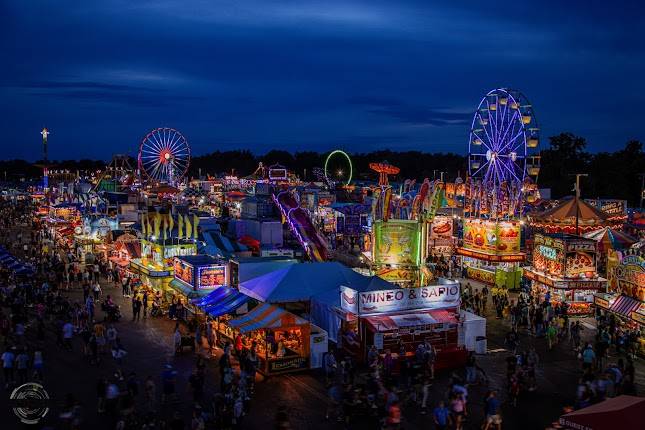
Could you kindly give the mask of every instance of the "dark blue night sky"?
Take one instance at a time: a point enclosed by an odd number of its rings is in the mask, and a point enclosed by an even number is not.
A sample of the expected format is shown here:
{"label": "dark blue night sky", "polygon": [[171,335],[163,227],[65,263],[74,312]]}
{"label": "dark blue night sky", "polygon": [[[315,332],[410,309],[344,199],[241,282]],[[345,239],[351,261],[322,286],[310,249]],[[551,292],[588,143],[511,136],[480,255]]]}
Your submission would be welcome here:
{"label": "dark blue night sky", "polygon": [[114,152],[135,155],[139,140],[152,128],[169,125],[182,131],[197,154],[240,147],[259,153],[274,149],[326,151],[337,147],[356,152],[379,149],[465,152],[471,115],[486,90],[501,86],[521,89],[531,99],[545,137],[567,130],[588,138],[590,151],[618,149],[629,139],[645,139],[642,110],[645,104],[645,28],[642,2],[572,1],[390,1],[149,0],[1,0],[0,5],[0,128],[3,133],[3,158],[39,158],[41,127],[50,127],[50,159],[109,158]]}

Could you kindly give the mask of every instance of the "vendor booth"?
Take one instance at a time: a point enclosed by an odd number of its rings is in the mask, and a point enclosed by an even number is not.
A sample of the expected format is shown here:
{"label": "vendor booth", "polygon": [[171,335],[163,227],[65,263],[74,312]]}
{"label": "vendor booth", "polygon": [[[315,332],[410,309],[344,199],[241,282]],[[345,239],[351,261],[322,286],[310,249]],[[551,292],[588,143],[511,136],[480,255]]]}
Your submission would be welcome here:
{"label": "vendor booth", "polygon": [[520,251],[521,241],[521,226],[519,222],[509,221],[497,221],[477,219],[465,219],[463,229],[463,244],[456,249],[457,254],[462,256],[462,264],[465,268],[467,277],[477,281],[502,288],[515,289],[519,287],[522,272],[518,264],[526,259],[526,254]]}
{"label": "vendor booth", "polygon": [[561,416],[558,423],[565,429],[586,430],[600,430],[633,429],[642,428],[643,422],[643,412],[645,409],[645,398],[625,395],[622,395],[617,397],[611,398],[585,408],[574,411]]}
{"label": "vendor booth", "polygon": [[227,262],[207,255],[174,256],[173,263],[174,279],[170,282],[171,294],[179,294],[187,298],[194,298],[207,295],[214,289],[223,286],[227,284]]}
{"label": "vendor booth", "polygon": [[458,282],[439,279],[439,284],[424,287],[366,291],[360,292],[348,287],[342,286],[339,291],[341,308],[346,314],[346,323],[343,331],[342,346],[350,352],[357,354],[360,360],[365,360],[369,349],[374,345],[382,355],[390,351],[395,359],[404,350],[406,357],[411,357],[419,344],[427,342],[433,345],[437,352],[436,369],[457,367],[465,362],[466,350],[459,343],[458,322],[458,311],[460,303],[460,291]]}
{"label": "vendor booth", "polygon": [[260,362],[258,370],[267,375],[277,374],[297,371],[309,368],[310,340],[311,327],[308,321],[273,305],[262,303],[243,316],[228,321],[228,325],[233,331],[242,335],[243,344],[246,349],[255,348]]}
{"label": "vendor booth", "polygon": [[640,355],[645,356],[645,336],[641,335],[645,332],[645,257],[643,257],[643,248],[637,245],[622,252],[610,252],[607,267],[609,281],[608,294],[595,294],[594,303],[600,312],[609,312],[616,317],[615,321],[624,329],[637,332],[641,334],[638,340],[637,351]]}
{"label": "vendor booth", "polygon": [[596,269],[597,257],[596,241],[578,236],[563,234],[546,235],[537,233],[534,238],[532,266],[524,269],[524,276],[532,282],[532,289],[543,301],[549,292],[551,303],[558,303],[565,302],[568,306],[568,314],[574,316],[591,314],[594,292],[605,292],[607,280],[599,276]]}
{"label": "vendor booth", "polygon": [[132,259],[130,263],[130,271],[139,277],[143,285],[163,294],[172,295],[170,283],[174,278],[174,263],[173,259],[175,256],[196,255],[196,245],[192,240],[182,239],[156,239],[155,241],[143,239],[141,241],[141,253],[142,255],[140,259]]}

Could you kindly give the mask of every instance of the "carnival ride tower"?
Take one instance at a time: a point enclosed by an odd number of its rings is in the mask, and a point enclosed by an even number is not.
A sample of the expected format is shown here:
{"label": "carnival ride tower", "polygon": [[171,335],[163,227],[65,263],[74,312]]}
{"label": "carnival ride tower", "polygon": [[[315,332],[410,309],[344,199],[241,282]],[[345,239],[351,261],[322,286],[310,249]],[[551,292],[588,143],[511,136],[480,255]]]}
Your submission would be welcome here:
{"label": "carnival ride tower", "polygon": [[40,133],[42,135],[43,145],[43,188],[46,193],[49,187],[48,181],[49,183],[48,173],[49,175],[48,168],[48,136],[50,132],[45,126]]}

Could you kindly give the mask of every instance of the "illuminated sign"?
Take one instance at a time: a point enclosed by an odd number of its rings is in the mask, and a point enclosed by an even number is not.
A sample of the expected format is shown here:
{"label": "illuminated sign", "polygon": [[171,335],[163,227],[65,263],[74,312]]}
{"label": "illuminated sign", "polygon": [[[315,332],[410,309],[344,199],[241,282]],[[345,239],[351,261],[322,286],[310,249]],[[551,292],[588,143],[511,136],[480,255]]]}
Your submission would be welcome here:
{"label": "illuminated sign", "polygon": [[374,232],[373,255],[374,264],[378,265],[417,266],[420,264],[421,243],[420,232],[421,225],[417,221],[403,220],[391,220],[386,222],[380,221],[375,222],[373,228]]}
{"label": "illuminated sign", "polygon": [[194,285],[194,276],[193,267],[187,263],[175,257],[174,262],[174,272],[175,278],[179,279],[184,282],[190,285]]}
{"label": "illuminated sign", "polygon": [[631,312],[631,319],[641,324],[645,325],[645,314],[640,312],[641,311],[635,311]]}
{"label": "illuminated sign", "polygon": [[219,286],[226,285],[226,266],[220,265],[216,266],[210,266],[198,267],[198,283],[197,288],[200,289],[214,288]]}
{"label": "illuminated sign", "polygon": [[597,296],[594,296],[594,304],[606,309],[609,309],[609,304],[608,300],[605,299]]}
{"label": "illuminated sign", "polygon": [[459,306],[460,290],[458,282],[442,285],[436,285],[423,287],[357,292],[346,287],[341,287],[341,308],[355,314],[357,309],[359,315],[366,314],[385,313],[418,309],[436,309]]}
{"label": "illuminated sign", "polygon": [[493,262],[521,262],[525,260],[525,254],[523,253],[504,255],[490,254],[479,252],[474,251],[458,247],[457,250],[457,254],[464,256],[475,258],[481,260]]}
{"label": "illuminated sign", "polygon": [[548,247],[543,245],[539,245],[538,247],[539,251],[544,257],[552,260],[556,260],[557,258],[557,251],[553,248]]}
{"label": "illuminated sign", "polygon": [[509,254],[516,254],[520,252],[521,231],[520,225],[516,223],[475,220],[468,219],[464,222],[463,241],[464,248],[487,253],[500,255]]}

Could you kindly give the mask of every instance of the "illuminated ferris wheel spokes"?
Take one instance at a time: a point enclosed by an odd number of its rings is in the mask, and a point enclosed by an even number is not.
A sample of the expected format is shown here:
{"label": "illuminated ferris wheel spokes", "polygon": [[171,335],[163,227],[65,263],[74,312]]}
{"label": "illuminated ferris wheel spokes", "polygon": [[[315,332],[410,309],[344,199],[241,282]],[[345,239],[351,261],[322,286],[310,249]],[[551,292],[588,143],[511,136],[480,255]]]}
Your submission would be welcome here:
{"label": "illuminated ferris wheel spokes", "polygon": [[185,176],[188,170],[190,159],[190,148],[186,139],[179,131],[171,128],[157,128],[146,135],[143,139],[140,145],[138,161],[141,172],[148,178],[158,182],[165,182],[171,184],[178,182]]}
{"label": "illuminated ferris wheel spokes", "polygon": [[471,129],[469,144],[469,170],[470,176],[482,182],[488,188],[498,189],[502,184],[520,184],[529,175],[536,175],[539,170],[539,156],[534,155],[537,151],[539,130],[530,103],[521,93],[505,89],[496,89],[491,91],[482,99],[474,116]]}

